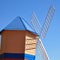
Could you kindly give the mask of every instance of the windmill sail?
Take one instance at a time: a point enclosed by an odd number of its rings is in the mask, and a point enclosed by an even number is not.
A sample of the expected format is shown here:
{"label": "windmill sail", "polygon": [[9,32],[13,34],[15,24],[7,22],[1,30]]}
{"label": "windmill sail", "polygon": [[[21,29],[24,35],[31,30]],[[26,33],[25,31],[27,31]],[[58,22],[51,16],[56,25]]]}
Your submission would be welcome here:
{"label": "windmill sail", "polygon": [[[45,60],[49,60],[49,59],[48,55],[46,51],[40,38],[38,40],[37,38],[38,41],[37,46],[39,50],[38,50],[40,54],[42,59]],[[33,14],[31,20],[31,22],[36,32],[39,36],[40,37],[40,25],[34,13]]]}
{"label": "windmill sail", "polygon": [[45,49],[41,40],[44,39],[45,36],[48,30],[50,24],[52,20],[52,18],[54,14],[55,10],[53,6],[51,6],[48,12],[46,19],[45,20],[45,24],[44,22],[42,30],[40,29],[40,25],[37,19],[35,14],[33,13],[32,15],[31,22],[36,32],[39,36],[41,38],[39,38],[37,46],[40,52],[40,56],[41,55],[43,60],[49,60],[48,54],[47,53]]}
{"label": "windmill sail", "polygon": [[39,36],[40,34],[40,30],[41,32],[40,25],[40,24],[34,12],[33,13],[31,18],[31,22],[34,28],[34,29]]}
{"label": "windmill sail", "polygon": [[55,9],[52,5],[49,10],[44,23],[40,34],[41,39],[45,39],[43,38],[45,37],[49,27],[53,17],[55,10]]}
{"label": "windmill sail", "polygon": [[42,42],[40,38],[38,41],[38,47],[43,60],[49,60],[49,58],[45,48],[44,47],[43,43]]}

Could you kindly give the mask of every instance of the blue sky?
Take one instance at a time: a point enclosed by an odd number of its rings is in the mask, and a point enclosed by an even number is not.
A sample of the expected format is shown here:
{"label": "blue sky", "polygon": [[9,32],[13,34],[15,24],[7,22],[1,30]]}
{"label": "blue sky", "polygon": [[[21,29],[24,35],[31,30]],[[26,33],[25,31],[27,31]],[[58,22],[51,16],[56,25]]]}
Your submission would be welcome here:
{"label": "blue sky", "polygon": [[[45,18],[47,14],[48,10],[51,4],[52,6],[52,3],[55,7],[55,12],[52,23],[51,24],[46,36],[44,40],[43,39],[43,43],[45,47],[50,58],[50,60],[60,60],[60,19],[59,21],[60,17],[59,18],[60,14],[60,11],[59,13],[60,9],[60,5],[59,7],[60,3],[60,1],[58,0],[0,0],[0,30],[4,27],[11,21],[12,21],[15,17],[20,16],[24,18],[25,18],[26,21],[27,19],[28,23],[31,18],[32,12],[34,11],[35,12],[37,17],[40,22],[41,25],[43,25],[43,23],[45,20]],[[41,60],[39,59],[37,58],[37,60]]]}

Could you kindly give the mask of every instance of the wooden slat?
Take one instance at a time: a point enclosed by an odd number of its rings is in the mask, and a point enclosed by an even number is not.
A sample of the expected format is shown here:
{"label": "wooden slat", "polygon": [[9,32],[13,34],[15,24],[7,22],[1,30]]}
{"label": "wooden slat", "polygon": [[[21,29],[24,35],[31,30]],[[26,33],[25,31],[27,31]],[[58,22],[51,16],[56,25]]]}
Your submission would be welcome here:
{"label": "wooden slat", "polygon": [[25,53],[35,55],[35,53],[36,49],[31,49],[33,50],[26,50]]}
{"label": "wooden slat", "polygon": [[37,40],[32,37],[26,36],[25,47],[25,53],[35,55],[36,47]]}

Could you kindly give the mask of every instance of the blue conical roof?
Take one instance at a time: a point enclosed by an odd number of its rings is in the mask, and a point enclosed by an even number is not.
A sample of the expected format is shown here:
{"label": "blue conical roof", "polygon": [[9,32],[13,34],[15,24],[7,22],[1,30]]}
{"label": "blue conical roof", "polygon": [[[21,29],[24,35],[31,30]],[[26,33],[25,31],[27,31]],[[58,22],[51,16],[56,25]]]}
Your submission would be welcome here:
{"label": "blue conical roof", "polygon": [[9,23],[4,29],[5,30],[25,30],[26,29],[24,25],[24,22],[21,21],[23,20],[19,17],[17,17]]}
{"label": "blue conical roof", "polygon": [[32,32],[35,33],[35,31],[27,22],[27,21],[20,17],[17,17],[9,23],[4,29],[5,30],[27,30]]}

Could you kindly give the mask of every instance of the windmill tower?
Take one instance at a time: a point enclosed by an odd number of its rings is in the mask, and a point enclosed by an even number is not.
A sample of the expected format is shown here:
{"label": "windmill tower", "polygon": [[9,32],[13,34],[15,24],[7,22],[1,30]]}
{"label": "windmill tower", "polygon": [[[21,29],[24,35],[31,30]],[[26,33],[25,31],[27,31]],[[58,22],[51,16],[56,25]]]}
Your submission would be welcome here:
{"label": "windmill tower", "polygon": [[33,27],[38,35],[39,35],[37,38],[38,41],[37,46],[40,52],[40,53],[42,60],[49,60],[48,53],[47,55],[46,49],[45,49],[43,44],[42,41],[45,37],[49,27],[53,17],[55,10],[54,6],[50,6],[49,10],[44,23],[42,29],[40,29],[40,25],[39,22],[36,17],[35,13],[32,14],[31,22],[33,26]]}

